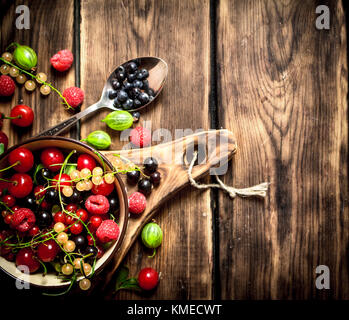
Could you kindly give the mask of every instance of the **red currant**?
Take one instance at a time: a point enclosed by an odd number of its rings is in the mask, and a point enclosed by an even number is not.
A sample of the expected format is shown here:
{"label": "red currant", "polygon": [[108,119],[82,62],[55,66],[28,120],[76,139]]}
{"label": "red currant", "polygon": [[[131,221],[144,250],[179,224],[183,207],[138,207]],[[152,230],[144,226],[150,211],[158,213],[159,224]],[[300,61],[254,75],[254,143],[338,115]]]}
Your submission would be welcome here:
{"label": "red currant", "polygon": [[72,204],[68,204],[65,209],[69,212],[74,213],[76,212],[78,208],[76,204],[70,203]]}
{"label": "red currant", "polygon": [[10,213],[8,214],[4,217],[4,221],[6,224],[10,224],[12,221],[13,215]]}
{"label": "red currant", "polygon": [[145,268],[141,270],[138,276],[138,282],[140,287],[145,290],[151,290],[155,288],[157,286],[159,278],[157,271],[151,268]]}
{"label": "red currant", "polygon": [[12,183],[9,184],[9,193],[13,196],[17,198],[23,198],[30,194],[33,188],[33,183],[31,178],[28,174],[22,173],[15,173],[11,178]]}
{"label": "red currant", "polygon": [[101,216],[93,215],[92,217],[91,215],[89,222],[90,220],[90,225],[96,230],[101,224],[103,220],[102,220]]}
{"label": "red currant", "polygon": [[94,184],[91,191],[92,191],[92,193],[96,195],[100,195],[107,196],[111,194],[114,189],[114,183],[110,184],[106,183],[104,179],[103,179],[101,184],[97,185]]}
{"label": "red currant", "polygon": [[4,195],[2,198],[2,202],[7,205],[7,206],[11,208],[12,207],[14,206],[16,201],[15,197],[14,197],[11,195]]}
{"label": "red currant", "polygon": [[15,119],[11,119],[11,123],[17,126],[22,127],[26,127],[30,126],[33,122],[34,118],[34,114],[33,109],[25,105],[17,105],[11,109],[10,117]]}
{"label": "red currant", "polygon": [[14,206],[10,209],[14,212],[20,209],[21,207],[17,205]]}
{"label": "red currant", "polygon": [[94,243],[93,239],[91,235],[87,235],[87,239],[88,243],[89,246],[93,246],[94,244]]}
{"label": "red currant", "polygon": [[77,162],[77,170],[81,171],[82,169],[87,168],[92,172],[92,170],[96,167],[96,163],[95,159],[91,156],[87,154],[83,154],[79,156]]}
{"label": "red currant", "polygon": [[66,216],[64,212],[58,211],[60,212],[56,212],[53,217],[55,223],[60,222],[64,224],[66,219]]}
{"label": "red currant", "polygon": [[30,248],[23,248],[21,249],[20,249],[16,256],[16,265],[18,266],[23,265],[28,267],[30,273],[33,273],[39,269],[40,265],[40,263],[36,258],[32,249]]}
{"label": "red currant", "polygon": [[61,165],[57,165],[57,164],[61,164],[64,162],[64,158],[63,154],[58,148],[52,147],[51,148],[47,148],[42,151],[41,156],[41,161],[44,166],[50,170],[50,171],[55,172],[59,171],[61,169]]}
{"label": "red currant", "polygon": [[38,258],[44,262],[49,262],[53,261],[59,252],[60,250],[60,248],[54,239],[50,239],[38,245],[37,254]]}
{"label": "red currant", "polygon": [[71,233],[76,235],[79,234],[83,231],[83,226],[81,222],[78,221],[74,223],[70,228]]}
{"label": "red currant", "polygon": [[87,211],[86,210],[81,208],[82,209],[78,209],[76,212],[76,215],[84,222],[86,222],[87,221],[89,216]]}
{"label": "red currant", "polygon": [[54,187],[59,184],[58,183],[59,181],[61,192],[64,186],[71,186],[71,179],[69,175],[62,173],[63,174],[58,174],[55,176],[54,177],[52,181],[52,186]]}
{"label": "red currant", "polygon": [[14,170],[21,173],[24,173],[28,171],[33,167],[34,161],[34,157],[32,152],[28,149],[23,147],[20,147],[10,152],[9,157],[9,165],[13,165],[17,162],[18,164],[14,166]]}
{"label": "red currant", "polygon": [[37,200],[42,198],[46,194],[46,190],[44,186],[40,185],[39,185],[34,188],[34,195]]}
{"label": "red currant", "polygon": [[30,236],[34,236],[38,234],[39,234],[40,230],[38,226],[34,225],[28,232],[28,233]]}

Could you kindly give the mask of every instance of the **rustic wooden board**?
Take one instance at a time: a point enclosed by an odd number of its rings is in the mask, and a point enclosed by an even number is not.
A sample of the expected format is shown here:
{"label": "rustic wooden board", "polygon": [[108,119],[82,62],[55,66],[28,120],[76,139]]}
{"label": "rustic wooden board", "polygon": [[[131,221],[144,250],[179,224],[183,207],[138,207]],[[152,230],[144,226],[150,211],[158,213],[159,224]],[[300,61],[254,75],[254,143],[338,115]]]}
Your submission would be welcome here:
{"label": "rustic wooden board", "polygon": [[[200,128],[209,129],[208,93],[209,89],[209,1],[204,1],[81,1],[81,84],[86,93],[86,106],[98,100],[106,79],[115,66],[138,56],[159,56],[167,62],[169,67],[168,79],[160,96],[149,109],[142,113],[140,125],[150,120],[153,132],[161,140],[175,137],[175,129],[189,128],[194,130]],[[154,267],[161,272],[161,284],[154,293],[146,296],[124,291],[110,298],[123,299],[210,299],[212,295],[212,245],[210,197],[209,191],[202,192],[185,190],[163,207],[155,218],[164,230],[164,241],[155,258],[148,259],[149,253],[140,242],[136,242],[125,260],[125,264],[130,268],[130,274],[136,276],[141,268],[148,266]],[[97,120],[104,119],[107,111],[95,115],[91,120],[82,123],[81,136],[84,137],[93,130],[107,128]],[[119,140],[119,134],[108,130],[113,138],[112,149],[119,149],[127,142]],[[110,291],[114,288],[111,280]]]}
{"label": "rustic wooden board", "polygon": [[[55,71],[51,66],[50,61],[50,57],[59,50],[67,48],[73,51],[73,42],[74,2],[69,0],[61,1],[55,0],[43,5],[43,1],[15,1],[4,11],[5,15],[1,25],[1,48],[3,52],[8,45],[13,41],[23,44],[29,45],[37,52],[38,58],[38,70],[47,74],[48,80],[52,82],[54,86],[62,92],[65,88],[75,85],[74,65],[69,71],[62,73]],[[5,121],[4,130],[8,135],[11,145],[30,137],[70,116],[65,110],[57,93],[52,92],[49,96],[45,97],[40,94],[38,85],[36,90],[29,94],[23,87],[18,87],[12,100],[2,107],[2,112],[9,113],[12,107],[16,104],[21,102],[28,105],[33,108],[35,115],[35,119],[32,127],[27,129],[19,129],[10,125],[9,121]],[[30,12],[30,29],[16,29],[15,24],[15,19],[19,16],[15,12],[15,8],[21,4],[28,5]],[[72,132],[72,138],[77,136]],[[66,136],[71,135],[66,132]]]}
{"label": "rustic wooden board", "polygon": [[[230,1],[220,0],[217,12],[217,49],[219,84],[219,124],[231,130],[236,134],[239,151],[225,181],[240,188],[265,181],[271,181],[269,197],[265,201],[236,199],[233,203],[226,195],[220,195],[220,266],[222,299],[268,299],[349,298],[347,246],[349,235],[348,204],[348,174],[347,170],[348,150],[347,68],[345,20],[341,1],[327,1],[330,9],[331,30],[317,30],[315,26],[317,1]],[[315,267],[322,264],[329,266],[331,274],[331,290],[317,290],[315,286]]]}

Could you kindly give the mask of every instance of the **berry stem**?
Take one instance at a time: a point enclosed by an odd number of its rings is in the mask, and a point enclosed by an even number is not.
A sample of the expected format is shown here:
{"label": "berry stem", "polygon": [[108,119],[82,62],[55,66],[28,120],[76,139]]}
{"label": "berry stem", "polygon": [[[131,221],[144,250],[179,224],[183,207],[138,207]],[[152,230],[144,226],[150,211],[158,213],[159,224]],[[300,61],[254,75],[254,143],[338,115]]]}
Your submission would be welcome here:
{"label": "berry stem", "polygon": [[[49,83],[46,82],[39,79],[40,83],[48,86],[59,95],[64,102],[64,104],[66,104],[68,109],[70,109],[74,110],[74,108],[70,106],[66,99],[65,98],[59,90],[54,87]],[[0,60],[7,64],[12,66],[18,69],[22,72],[28,75],[32,78],[37,80],[38,79],[36,76],[29,72],[8,61],[1,57],[0,56]]]}
{"label": "berry stem", "polygon": [[21,161],[16,161],[15,163],[6,168],[0,169],[0,172],[6,171],[7,170],[21,163],[19,162]]}

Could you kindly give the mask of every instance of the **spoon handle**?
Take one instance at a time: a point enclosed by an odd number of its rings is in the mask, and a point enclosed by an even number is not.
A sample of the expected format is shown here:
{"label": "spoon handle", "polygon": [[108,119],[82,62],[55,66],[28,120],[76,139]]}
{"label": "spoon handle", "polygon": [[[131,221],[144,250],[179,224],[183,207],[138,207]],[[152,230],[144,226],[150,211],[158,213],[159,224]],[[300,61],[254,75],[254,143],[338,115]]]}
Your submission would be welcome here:
{"label": "spoon handle", "polygon": [[89,107],[78,113],[58,124],[48,129],[43,131],[37,135],[37,137],[42,136],[50,136],[57,135],[63,132],[67,129],[69,128],[79,120],[85,116],[92,113],[101,108],[103,108],[104,107],[97,102]]}

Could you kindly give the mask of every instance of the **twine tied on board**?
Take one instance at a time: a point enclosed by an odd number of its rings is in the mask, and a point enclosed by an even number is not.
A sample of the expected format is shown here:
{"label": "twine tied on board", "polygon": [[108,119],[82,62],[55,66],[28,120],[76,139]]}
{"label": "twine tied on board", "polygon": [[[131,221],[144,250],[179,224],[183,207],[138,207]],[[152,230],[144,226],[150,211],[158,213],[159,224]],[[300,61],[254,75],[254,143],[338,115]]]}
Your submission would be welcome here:
{"label": "twine tied on board", "polygon": [[187,172],[191,185],[199,189],[216,188],[222,189],[227,192],[233,200],[237,195],[241,197],[248,197],[255,196],[265,198],[268,187],[270,183],[266,182],[251,187],[239,189],[227,185],[222,182],[216,174],[215,176],[218,184],[198,184],[192,176],[192,171],[194,164],[197,159],[198,152],[195,151]]}

